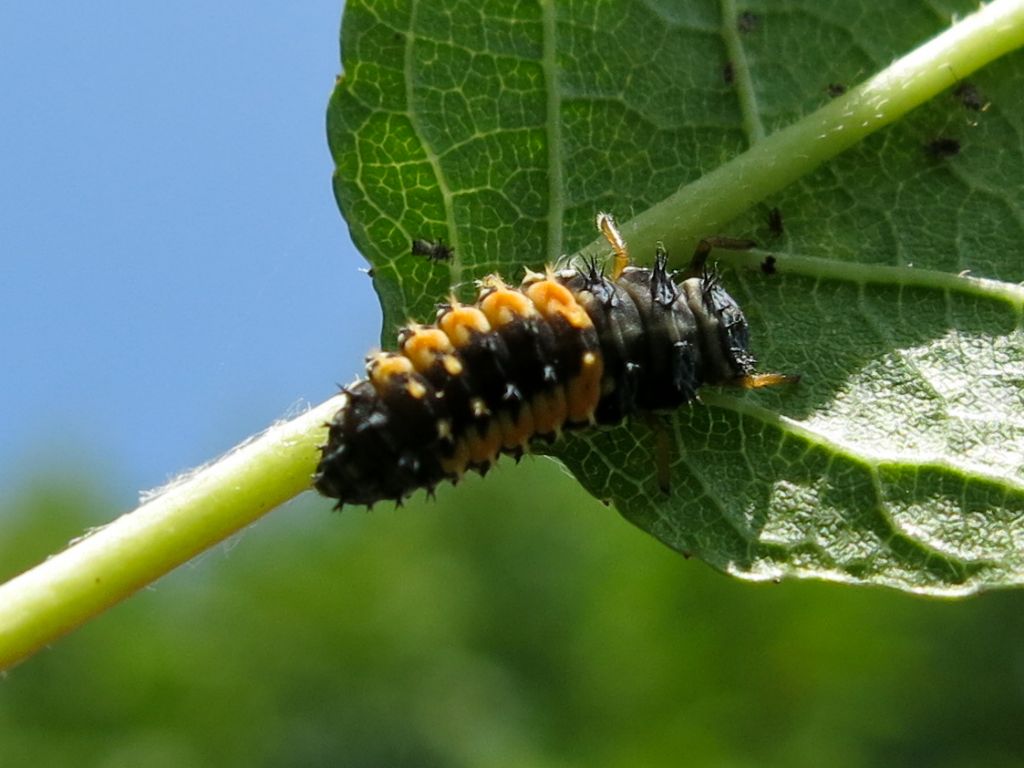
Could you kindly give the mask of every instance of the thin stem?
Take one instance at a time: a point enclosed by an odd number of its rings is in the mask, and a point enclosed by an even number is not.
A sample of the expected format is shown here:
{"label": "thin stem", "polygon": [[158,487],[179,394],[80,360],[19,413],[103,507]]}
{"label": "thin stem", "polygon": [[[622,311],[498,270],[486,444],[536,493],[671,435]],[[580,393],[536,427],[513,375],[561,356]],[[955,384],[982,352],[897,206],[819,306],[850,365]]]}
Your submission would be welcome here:
{"label": "thin stem", "polygon": [[288,423],[279,424],[211,464],[172,484],[133,512],[123,516],[0,587],[0,670],[6,669],[223,539],[242,529],[278,505],[308,489],[318,455],[317,444],[325,438],[324,424],[341,405],[337,396]]}
{"label": "thin stem", "polygon": [[[788,185],[871,134],[894,121],[988,63],[1024,44],[1024,0],[995,0],[855,88],[792,125],[755,143],[749,150],[683,188],[622,225],[621,230],[634,255],[653,254],[659,241],[676,255],[688,254],[701,237],[717,232],[745,210]],[[580,252],[587,257],[601,255],[608,249],[602,238],[597,238]]]}

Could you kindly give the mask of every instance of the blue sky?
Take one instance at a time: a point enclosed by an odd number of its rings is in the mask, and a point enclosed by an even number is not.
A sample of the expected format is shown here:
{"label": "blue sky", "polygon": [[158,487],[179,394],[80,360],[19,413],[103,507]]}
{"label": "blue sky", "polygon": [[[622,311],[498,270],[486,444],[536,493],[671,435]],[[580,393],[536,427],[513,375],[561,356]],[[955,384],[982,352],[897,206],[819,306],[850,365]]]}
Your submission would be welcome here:
{"label": "blue sky", "polygon": [[324,110],[339,69],[338,34],[342,0],[305,0],[299,3],[73,1],[0,4],[0,361],[0,487],[5,495],[63,464],[84,471],[128,509],[138,493],[214,456],[306,402],[319,402],[359,371],[364,352],[379,338],[379,307],[331,194],[332,165],[324,133]]}

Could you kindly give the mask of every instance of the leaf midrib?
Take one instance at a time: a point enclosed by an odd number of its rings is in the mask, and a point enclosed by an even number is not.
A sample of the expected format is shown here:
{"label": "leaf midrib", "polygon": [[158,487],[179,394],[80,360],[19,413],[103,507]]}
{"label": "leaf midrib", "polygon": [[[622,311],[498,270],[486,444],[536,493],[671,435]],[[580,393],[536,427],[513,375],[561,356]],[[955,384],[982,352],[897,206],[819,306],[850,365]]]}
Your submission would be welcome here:
{"label": "leaf midrib", "polygon": [[974,277],[966,273],[957,274],[922,268],[847,261],[804,255],[791,252],[781,253],[757,248],[743,252],[731,251],[715,255],[723,264],[757,271],[768,255],[774,258],[777,272],[825,280],[846,282],[860,286],[878,284],[893,287],[934,289],[947,293],[1005,302],[1017,316],[1019,326],[1024,322],[1024,285],[1004,282],[987,278]]}

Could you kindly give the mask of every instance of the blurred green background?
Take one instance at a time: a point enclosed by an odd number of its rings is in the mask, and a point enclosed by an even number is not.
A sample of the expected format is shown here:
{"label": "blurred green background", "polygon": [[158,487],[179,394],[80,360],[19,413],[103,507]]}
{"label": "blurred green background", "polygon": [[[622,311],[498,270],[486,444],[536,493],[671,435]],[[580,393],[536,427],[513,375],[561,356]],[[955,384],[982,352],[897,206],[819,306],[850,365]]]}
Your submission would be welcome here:
{"label": "blurred green background", "polygon": [[[668,550],[580,491],[555,463],[536,457],[441,491],[438,501],[331,514],[327,501],[303,497],[8,673],[0,686],[0,766],[583,766],[1020,765],[1024,757],[1024,593],[992,593],[956,603],[928,600],[886,591],[810,583],[752,584],[735,581]],[[114,514],[83,477],[41,478],[0,511],[5,527],[0,560],[5,578]]]}

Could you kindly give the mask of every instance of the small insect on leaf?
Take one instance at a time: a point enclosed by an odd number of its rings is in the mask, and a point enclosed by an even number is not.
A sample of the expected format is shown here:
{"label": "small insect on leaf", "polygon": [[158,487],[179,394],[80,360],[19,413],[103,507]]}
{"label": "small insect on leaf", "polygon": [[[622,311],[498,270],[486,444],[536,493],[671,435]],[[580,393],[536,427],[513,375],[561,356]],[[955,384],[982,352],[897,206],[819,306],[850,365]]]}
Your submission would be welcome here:
{"label": "small insect on leaf", "polygon": [[439,238],[436,242],[424,239],[416,239],[412,241],[411,248],[412,255],[419,255],[426,256],[435,261],[447,261],[454,255],[454,248],[446,245],[443,240]]}
{"label": "small insect on leaf", "polygon": [[985,111],[989,108],[990,103],[976,86],[972,83],[966,81],[961,83],[954,89],[953,94],[965,108],[974,111]]}

